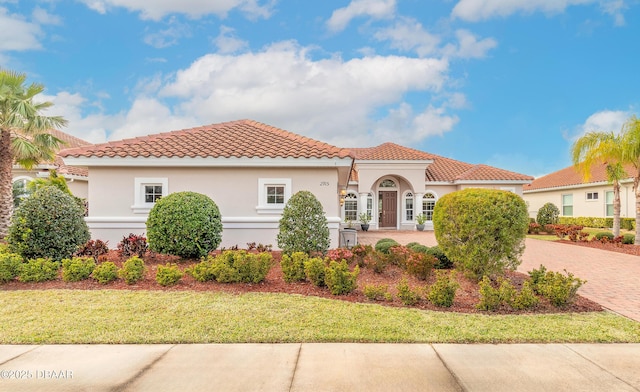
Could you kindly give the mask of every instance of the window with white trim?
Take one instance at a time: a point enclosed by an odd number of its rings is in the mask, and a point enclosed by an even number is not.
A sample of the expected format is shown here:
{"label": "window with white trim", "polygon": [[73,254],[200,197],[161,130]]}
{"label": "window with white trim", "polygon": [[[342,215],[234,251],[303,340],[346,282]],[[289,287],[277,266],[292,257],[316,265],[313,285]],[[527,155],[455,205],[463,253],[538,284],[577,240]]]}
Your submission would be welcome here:
{"label": "window with white trim", "polygon": [[168,195],[168,178],[134,178],[134,203],[132,207],[134,213],[148,213],[157,201],[161,198]]}
{"label": "window with white trim", "polygon": [[614,192],[612,191],[606,191],[605,194],[605,216],[609,217],[613,217],[614,215]]}
{"label": "window with white trim", "polygon": [[571,194],[566,194],[562,195],[562,216],[573,216],[573,195]]}
{"label": "window with white trim", "polygon": [[358,220],[358,196],[354,193],[350,192],[346,194],[344,204],[344,217],[343,217],[345,221],[354,221]]}
{"label": "window with white trim", "polygon": [[596,201],[599,199],[599,195],[598,192],[587,192],[586,195],[586,200],[589,201]]}
{"label": "window with white trim", "polygon": [[366,211],[367,209],[367,214],[371,217],[375,216],[373,214],[373,193],[370,192],[367,196],[367,206]]}
{"label": "window with white trim", "polygon": [[29,196],[27,189],[27,184],[33,179],[29,177],[18,177],[13,180],[12,185],[12,193],[13,195],[14,207],[18,206],[22,200]]}
{"label": "window with white trim", "polygon": [[291,196],[291,178],[260,178],[258,181],[258,205],[256,208],[257,212],[261,214],[277,214],[281,213],[284,207]]}
{"label": "window with white trim", "polygon": [[428,222],[433,220],[433,212],[435,207],[436,201],[436,197],[433,193],[429,192],[428,192],[424,194],[422,204],[422,212],[426,217]]}
{"label": "window with white trim", "polygon": [[404,204],[405,212],[404,217],[405,215],[405,221],[413,221],[414,219],[414,194],[411,192],[407,192],[404,196]]}

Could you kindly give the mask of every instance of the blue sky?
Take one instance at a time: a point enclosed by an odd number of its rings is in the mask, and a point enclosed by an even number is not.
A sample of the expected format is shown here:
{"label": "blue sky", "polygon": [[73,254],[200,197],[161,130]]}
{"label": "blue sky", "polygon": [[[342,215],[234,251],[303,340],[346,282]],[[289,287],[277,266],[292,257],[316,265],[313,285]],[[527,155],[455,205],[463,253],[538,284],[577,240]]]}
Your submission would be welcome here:
{"label": "blue sky", "polygon": [[343,147],[371,146],[389,141],[472,163],[483,163],[539,177],[570,165],[569,150],[574,139],[589,130],[619,130],[624,121],[639,110],[640,0],[244,0],[60,0],[22,1],[0,0],[0,66],[27,73],[29,79],[46,85],[45,98],[56,104],[47,114],[63,115],[70,121],[65,131],[91,142],[101,142],[233,120],[250,118]]}

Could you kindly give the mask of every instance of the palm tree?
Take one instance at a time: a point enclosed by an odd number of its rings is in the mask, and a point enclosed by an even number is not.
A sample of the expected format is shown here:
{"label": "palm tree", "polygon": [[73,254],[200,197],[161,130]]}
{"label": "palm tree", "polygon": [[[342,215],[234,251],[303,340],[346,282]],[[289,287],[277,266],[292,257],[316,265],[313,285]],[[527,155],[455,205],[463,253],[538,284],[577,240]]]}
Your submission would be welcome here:
{"label": "palm tree", "polygon": [[620,235],[620,214],[621,208],[620,195],[621,181],[628,176],[621,162],[623,159],[622,154],[621,135],[616,135],[612,132],[588,132],[574,143],[572,150],[573,163],[582,174],[585,181],[589,181],[593,165],[606,164],[607,181],[613,184],[614,200],[613,205],[614,209],[613,228],[613,233],[616,237]]}
{"label": "palm tree", "polygon": [[634,180],[633,188],[635,192],[636,204],[636,225],[635,244],[640,246],[640,159],[640,121],[636,116],[632,116],[623,126],[621,136],[621,145],[623,162],[631,164],[635,170],[632,175]]}
{"label": "palm tree", "polygon": [[67,122],[62,117],[54,116],[50,117],[42,115],[42,111],[52,106],[52,102],[34,102],[34,98],[44,91],[44,86],[35,82],[25,87],[26,75],[12,71],[0,69],[0,239],[6,237],[13,209],[12,184],[12,167],[15,162],[29,170],[39,162],[53,159],[56,151],[62,142],[49,133],[50,129],[64,126]]}

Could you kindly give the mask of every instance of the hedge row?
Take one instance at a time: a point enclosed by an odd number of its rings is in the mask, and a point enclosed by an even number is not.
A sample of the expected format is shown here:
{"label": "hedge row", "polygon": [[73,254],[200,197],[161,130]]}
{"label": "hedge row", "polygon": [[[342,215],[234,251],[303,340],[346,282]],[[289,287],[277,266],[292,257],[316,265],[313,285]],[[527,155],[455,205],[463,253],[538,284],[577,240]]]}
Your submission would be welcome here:
{"label": "hedge row", "polygon": [[[600,228],[613,228],[613,218],[587,217],[559,217],[559,224],[570,225],[575,225],[587,227]],[[635,218],[621,218],[621,228],[627,230],[635,231]]]}

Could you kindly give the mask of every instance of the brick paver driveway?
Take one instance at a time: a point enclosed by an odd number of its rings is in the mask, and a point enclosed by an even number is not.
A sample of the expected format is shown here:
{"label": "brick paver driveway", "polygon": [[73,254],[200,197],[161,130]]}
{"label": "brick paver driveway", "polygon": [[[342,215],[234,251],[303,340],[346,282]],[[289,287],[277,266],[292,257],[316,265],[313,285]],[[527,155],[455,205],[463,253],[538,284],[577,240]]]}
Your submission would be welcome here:
{"label": "brick paver driveway", "polygon": [[[640,322],[640,257],[579,246],[532,239],[526,239],[526,248],[523,259],[518,271],[525,273],[543,264],[547,269],[561,272],[565,269],[583,280],[587,280],[586,284],[579,289],[580,294],[615,312]],[[359,243],[374,245],[380,238],[388,237],[396,239],[399,243],[404,244],[415,241],[431,247],[437,243],[433,232],[376,231],[378,232],[358,232]]]}

